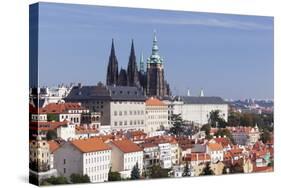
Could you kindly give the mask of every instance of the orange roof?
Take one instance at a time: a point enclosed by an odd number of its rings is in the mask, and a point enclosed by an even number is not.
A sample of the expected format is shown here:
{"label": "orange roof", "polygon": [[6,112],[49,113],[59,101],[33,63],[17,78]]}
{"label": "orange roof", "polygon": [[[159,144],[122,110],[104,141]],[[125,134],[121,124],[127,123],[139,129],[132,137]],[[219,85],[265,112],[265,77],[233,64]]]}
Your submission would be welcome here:
{"label": "orange roof", "polygon": [[151,97],[145,101],[145,104],[148,106],[165,106],[167,105],[163,103],[163,102],[156,98],[152,97]]}
{"label": "orange roof", "polygon": [[209,143],[208,146],[209,149],[213,151],[222,150],[223,148],[221,144],[217,143]]}
{"label": "orange roof", "polygon": [[111,143],[122,151],[122,152],[127,153],[142,151],[144,150],[136,144],[131,141],[126,139],[127,140],[123,139],[125,140],[120,140],[112,141]]}
{"label": "orange roof", "polygon": [[86,139],[74,140],[70,142],[78,149],[82,152],[85,153],[100,151],[106,150],[110,150],[111,148],[100,139],[98,138],[88,138],[90,139]]}
{"label": "orange roof", "polygon": [[48,141],[49,147],[50,152],[52,153],[57,150],[60,146],[56,141],[52,140],[50,141]]}
{"label": "orange roof", "polygon": [[47,105],[43,108],[38,111],[41,113],[56,114],[63,113],[69,110],[82,110],[86,109],[84,108],[78,103],[51,103]]}
{"label": "orange roof", "polygon": [[66,125],[69,123],[67,122],[69,121],[65,120],[61,122],[54,121],[44,122],[31,122],[29,127],[31,131],[32,130],[39,130],[43,131],[54,130],[61,126]]}

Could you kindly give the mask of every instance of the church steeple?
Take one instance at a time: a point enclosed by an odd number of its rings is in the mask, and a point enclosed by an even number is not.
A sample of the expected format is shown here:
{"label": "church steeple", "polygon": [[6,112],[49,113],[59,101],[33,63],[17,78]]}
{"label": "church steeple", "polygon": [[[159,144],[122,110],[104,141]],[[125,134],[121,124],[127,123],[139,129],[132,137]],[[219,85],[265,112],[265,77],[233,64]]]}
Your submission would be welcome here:
{"label": "church steeple", "polygon": [[114,39],[112,39],[111,50],[108,63],[107,70],[106,84],[109,85],[117,85],[118,83],[118,63],[117,58],[115,54]]}
{"label": "church steeple", "polygon": [[140,60],[140,73],[143,75],[145,73],[144,60],[143,53],[141,53]]}
{"label": "church steeple", "polygon": [[156,31],[154,30],[153,44],[152,49],[152,55],[158,55],[158,51],[159,49],[157,44],[157,40]]}
{"label": "church steeple", "polygon": [[132,39],[131,48],[129,59],[127,70],[127,76],[128,86],[139,86],[138,71],[136,60],[134,45],[134,41]]}

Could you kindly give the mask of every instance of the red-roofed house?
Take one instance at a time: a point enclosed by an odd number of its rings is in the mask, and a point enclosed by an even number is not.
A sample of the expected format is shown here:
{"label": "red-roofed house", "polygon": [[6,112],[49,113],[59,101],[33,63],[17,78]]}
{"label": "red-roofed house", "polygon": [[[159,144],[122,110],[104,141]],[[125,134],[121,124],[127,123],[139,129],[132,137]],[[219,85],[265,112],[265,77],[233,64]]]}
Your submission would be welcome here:
{"label": "red-roofed house", "polygon": [[136,144],[129,140],[125,139],[121,140],[116,140],[112,141],[109,143],[112,148],[112,158],[111,156],[112,162],[112,171],[118,171],[121,175],[121,177],[126,178],[130,178],[131,176],[131,172],[134,166],[138,163],[138,166],[141,173],[143,169],[143,149]]}
{"label": "red-roofed house", "polygon": [[61,122],[66,120],[75,124],[78,125],[81,123],[81,114],[85,113],[89,113],[89,110],[83,107],[82,107],[80,103],[50,103],[38,111],[40,112],[38,113],[46,114],[49,116],[51,116],[56,120]]}
{"label": "red-roofed house", "polygon": [[219,161],[223,161],[224,153],[222,145],[218,143],[208,143],[206,146],[206,153],[210,155],[211,161],[213,163],[215,163]]}
{"label": "red-roofed house", "polygon": [[89,176],[91,182],[103,182],[108,180],[108,174],[110,166],[111,160],[111,147],[105,143],[104,143],[102,139],[98,138],[92,138],[88,139],[73,140],[64,143],[61,147],[54,151],[54,164],[59,173],[64,176],[68,178],[74,173],[83,175],[85,174]]}

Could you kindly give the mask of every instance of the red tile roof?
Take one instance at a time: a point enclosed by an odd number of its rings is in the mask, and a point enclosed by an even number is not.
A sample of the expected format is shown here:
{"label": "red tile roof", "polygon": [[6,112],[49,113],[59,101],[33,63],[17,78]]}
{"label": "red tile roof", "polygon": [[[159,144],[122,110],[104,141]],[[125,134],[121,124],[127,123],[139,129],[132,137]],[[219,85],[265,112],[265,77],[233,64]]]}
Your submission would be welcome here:
{"label": "red tile roof", "polygon": [[71,145],[72,144],[83,153],[95,152],[99,151],[110,150],[111,148],[106,144],[101,140],[103,139],[95,138],[88,138],[90,139],[85,139],[75,140],[71,141]]}
{"label": "red tile roof", "polygon": [[45,122],[31,122],[29,128],[31,130],[39,130],[43,131],[54,130],[61,126],[69,124],[68,123],[68,121],[64,120],[66,121],[60,122],[55,121]]}
{"label": "red tile roof", "polygon": [[208,148],[213,151],[223,150],[223,148],[221,144],[217,143],[208,143]]}
{"label": "red tile roof", "polygon": [[69,110],[84,110],[86,109],[79,104],[81,103],[51,103],[47,105],[43,108],[39,110],[40,113],[55,114],[65,113]]}
{"label": "red tile roof", "polygon": [[129,140],[126,139],[122,140],[117,140],[110,142],[120,150],[125,153],[129,153],[134,152],[143,151],[143,149],[136,144]]}
{"label": "red tile roof", "polygon": [[60,146],[56,141],[52,140],[50,141],[48,141],[50,153],[52,153],[57,150]]}
{"label": "red tile roof", "polygon": [[167,105],[158,99],[153,97],[151,97],[145,101],[146,106],[165,106]]}

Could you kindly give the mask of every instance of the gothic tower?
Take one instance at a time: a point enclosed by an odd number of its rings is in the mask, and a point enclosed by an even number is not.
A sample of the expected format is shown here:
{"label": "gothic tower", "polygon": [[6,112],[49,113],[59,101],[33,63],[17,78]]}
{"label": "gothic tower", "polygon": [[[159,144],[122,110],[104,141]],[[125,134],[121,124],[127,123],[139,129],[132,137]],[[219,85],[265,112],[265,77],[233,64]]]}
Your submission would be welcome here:
{"label": "gothic tower", "polygon": [[115,54],[114,41],[112,38],[111,52],[109,57],[109,61],[108,64],[107,69],[106,84],[109,85],[117,85],[118,83],[118,62]]}
{"label": "gothic tower", "polygon": [[169,95],[169,91],[167,91],[167,87],[168,85],[164,78],[164,69],[163,60],[160,56],[158,52],[159,50],[157,43],[156,32],[154,32],[153,44],[152,48],[152,52],[151,56],[147,59],[147,85],[146,92],[148,96],[154,96],[161,97]]}
{"label": "gothic tower", "polygon": [[128,86],[139,86],[138,70],[136,60],[135,52],[134,48],[134,44],[133,40],[132,40],[130,56],[129,55],[129,60],[127,70],[127,80]]}

